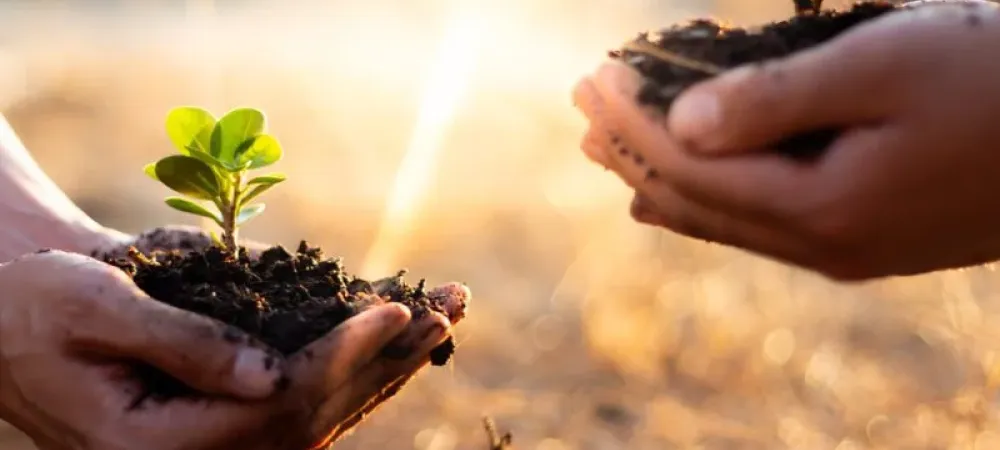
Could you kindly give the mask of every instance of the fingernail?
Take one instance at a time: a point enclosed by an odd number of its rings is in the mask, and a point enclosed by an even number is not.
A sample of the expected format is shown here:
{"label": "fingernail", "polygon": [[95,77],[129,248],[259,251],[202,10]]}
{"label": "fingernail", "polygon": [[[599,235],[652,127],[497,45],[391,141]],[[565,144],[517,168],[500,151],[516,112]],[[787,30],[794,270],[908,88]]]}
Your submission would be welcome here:
{"label": "fingernail", "polygon": [[447,331],[447,327],[441,324],[436,324],[425,332],[421,342],[423,346],[432,345],[436,345],[444,338]]}
{"label": "fingernail", "polygon": [[269,395],[275,388],[278,381],[282,376],[283,361],[279,356],[270,354],[263,350],[255,348],[244,348],[239,351],[234,363],[233,374],[237,389],[247,396],[261,397]]}
{"label": "fingernail", "polygon": [[574,107],[580,111],[587,119],[592,121],[598,119],[602,108],[599,96],[590,79],[584,79],[579,81],[573,90],[572,94]]}
{"label": "fingernail", "polygon": [[433,326],[424,333],[423,340],[434,338],[439,338],[444,335],[447,328],[445,325],[438,323]]}
{"label": "fingernail", "polygon": [[642,76],[630,66],[618,61],[612,61],[604,64],[599,67],[594,78],[595,82],[598,86],[602,85],[610,88],[626,97],[633,97],[639,90],[642,83]]}
{"label": "fingernail", "polygon": [[414,329],[408,330],[402,338],[391,343],[381,350],[381,356],[391,359],[398,360],[406,359],[421,349],[429,345],[436,345],[444,336],[447,327],[439,322],[432,325],[423,324],[419,327]]}
{"label": "fingernail", "polygon": [[700,90],[694,90],[680,96],[670,108],[668,121],[670,132],[677,136],[680,140],[703,141],[718,129],[721,124],[721,107],[718,97],[711,93]]}

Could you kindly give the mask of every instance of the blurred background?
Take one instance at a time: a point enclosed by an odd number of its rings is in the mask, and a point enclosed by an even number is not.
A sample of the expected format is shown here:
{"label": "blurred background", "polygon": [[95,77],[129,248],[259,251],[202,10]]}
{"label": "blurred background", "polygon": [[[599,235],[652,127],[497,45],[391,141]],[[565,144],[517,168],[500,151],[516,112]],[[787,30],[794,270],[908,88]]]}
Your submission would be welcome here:
{"label": "blurred background", "polygon": [[[1000,293],[997,275],[988,267],[846,287],[732,250],[697,242],[632,223],[627,213],[631,195],[614,176],[588,163],[576,147],[586,125],[570,103],[570,87],[612,48],[640,31],[707,14],[744,26],[786,16],[793,10],[787,0],[299,0],[0,1],[0,109],[50,176],[99,222],[133,233],[166,223],[196,223],[162,205],[166,190],[143,175],[140,167],[173,150],[162,127],[169,108],[192,103],[220,114],[241,105],[264,109],[287,154],[278,166],[291,180],[264,196],[270,210],[247,227],[243,236],[293,246],[301,239],[319,244],[365,276],[385,275],[403,267],[434,284],[455,280],[470,284],[476,298],[469,317],[457,330],[460,347],[452,366],[428,371],[336,449],[487,450],[480,417],[492,415],[501,431],[511,431],[516,449],[558,450],[671,449],[1000,449],[1000,428],[993,412],[1000,367]],[[22,436],[0,429],[0,450],[28,449]]]}

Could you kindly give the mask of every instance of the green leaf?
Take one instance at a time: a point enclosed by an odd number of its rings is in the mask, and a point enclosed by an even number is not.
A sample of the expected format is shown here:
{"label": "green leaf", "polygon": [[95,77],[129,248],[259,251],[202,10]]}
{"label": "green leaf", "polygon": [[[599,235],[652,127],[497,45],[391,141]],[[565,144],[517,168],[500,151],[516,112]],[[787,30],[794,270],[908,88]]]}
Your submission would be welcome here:
{"label": "green leaf", "polygon": [[251,219],[261,214],[265,209],[265,205],[258,203],[241,208],[236,218],[235,223],[237,227],[242,225]]}
{"label": "green leaf", "polygon": [[160,181],[156,174],[156,163],[150,163],[145,165],[143,169],[144,173],[151,178],[156,181]]}
{"label": "green leaf", "polygon": [[163,158],[156,163],[155,174],[161,182],[171,189],[181,194],[200,199],[212,200],[219,196],[221,189],[221,183],[215,171],[206,163],[194,157],[182,155],[174,155]]}
{"label": "green leaf", "polygon": [[237,150],[249,140],[264,133],[266,120],[264,115],[261,111],[251,108],[239,108],[229,112],[216,123],[212,132],[211,139],[210,154],[224,163],[235,163]]}
{"label": "green leaf", "polygon": [[233,161],[227,162],[222,163],[226,171],[230,173],[237,173],[246,171],[249,167],[249,162],[242,164],[239,163],[239,161]]}
{"label": "green leaf", "polygon": [[216,124],[216,120],[212,114],[203,109],[195,107],[180,107],[174,109],[168,114],[166,122],[167,133],[175,146],[182,154],[189,154],[191,149],[196,149],[206,153],[210,152],[212,134]]}
{"label": "green leaf", "polygon": [[218,168],[223,170],[227,170],[227,167],[222,163],[213,157],[209,154],[194,147],[188,147],[188,155],[196,158],[204,162],[213,167]]}
{"label": "green leaf", "polygon": [[211,211],[200,205],[189,200],[179,197],[169,197],[164,201],[167,205],[177,210],[188,213],[212,219],[222,227],[223,219],[219,213]]}
{"label": "green leaf", "polygon": [[283,154],[282,149],[278,141],[273,136],[264,134],[254,138],[251,144],[243,153],[238,155],[238,160],[241,165],[249,164],[248,169],[254,169],[261,168],[273,164],[281,159]]}
{"label": "green leaf", "polygon": [[252,179],[247,182],[248,185],[259,184],[273,185],[284,181],[287,179],[286,175],[282,173],[270,173],[264,175],[258,176]]}
{"label": "green leaf", "polygon": [[250,201],[266,191],[273,187],[276,183],[274,184],[258,184],[252,189],[242,196],[240,200],[241,204],[246,203]]}

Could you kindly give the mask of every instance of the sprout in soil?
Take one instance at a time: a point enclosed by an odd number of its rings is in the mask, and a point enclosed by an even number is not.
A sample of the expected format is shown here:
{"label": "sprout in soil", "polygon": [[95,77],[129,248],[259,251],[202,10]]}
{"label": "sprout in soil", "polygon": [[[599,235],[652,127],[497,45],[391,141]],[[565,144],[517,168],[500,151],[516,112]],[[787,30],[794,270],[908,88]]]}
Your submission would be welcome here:
{"label": "sprout in soil", "polygon": [[144,167],[146,174],[182,196],[168,197],[165,201],[167,205],[180,211],[211,219],[222,228],[221,240],[213,231],[212,236],[217,245],[232,253],[236,254],[238,228],[264,211],[265,204],[250,202],[264,192],[287,178],[282,173],[272,173],[248,179],[247,172],[252,169],[259,169],[273,164],[282,158],[282,149],[278,141],[266,132],[266,119],[261,111],[250,108],[233,109],[218,120],[206,110],[194,107],[179,107],[169,113],[166,122],[167,134],[179,152]]}

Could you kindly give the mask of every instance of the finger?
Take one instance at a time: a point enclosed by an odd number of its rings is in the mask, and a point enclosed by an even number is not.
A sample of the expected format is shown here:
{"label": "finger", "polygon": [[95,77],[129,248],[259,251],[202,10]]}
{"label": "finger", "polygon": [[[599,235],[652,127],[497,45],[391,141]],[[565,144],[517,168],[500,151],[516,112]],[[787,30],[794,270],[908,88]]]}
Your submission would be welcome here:
{"label": "finger", "polygon": [[901,103],[901,69],[891,61],[899,52],[890,48],[894,43],[892,38],[873,39],[860,25],[858,29],[826,43],[786,58],[738,68],[691,87],[673,103],[667,121],[670,132],[679,140],[700,151],[715,153],[741,152],[761,149],[798,134],[869,123],[883,119]]}
{"label": "finger", "polygon": [[337,428],[326,441],[327,445],[334,444],[351,431],[371,414],[386,401],[395,396],[412,378],[412,376],[405,376],[394,382],[368,402],[364,407],[338,426]]}
{"label": "finger", "polygon": [[603,120],[603,105],[591,79],[582,79],[574,89],[574,101],[591,123],[581,142],[581,149],[590,160],[607,168],[610,162],[605,152],[611,147],[607,131],[600,128],[600,124]]}
{"label": "finger", "polygon": [[[447,335],[451,327],[449,320],[442,314],[436,312],[424,316],[418,320],[404,332],[391,344],[391,352],[382,353],[382,357],[372,362],[376,365],[383,364],[389,367],[406,367],[409,360],[429,358],[430,349],[424,349],[423,346],[429,339],[434,340],[436,335]],[[377,379],[369,380],[377,386],[397,378],[398,374],[389,374],[389,380]]]}
{"label": "finger", "polygon": [[599,120],[602,112],[602,107],[599,97],[595,95],[593,84],[589,77],[585,77],[578,81],[573,89],[572,96],[574,106],[583,114],[588,121],[594,121]]}
{"label": "finger", "polygon": [[610,169],[610,162],[606,153],[609,146],[606,138],[609,134],[605,131],[592,127],[588,129],[580,143],[580,148],[589,160],[600,165],[606,169]]}
{"label": "finger", "polygon": [[388,344],[382,351],[381,356],[396,359],[404,359],[410,357],[415,350],[415,346],[423,339],[430,326],[442,317],[446,324],[455,325],[465,318],[467,310],[472,298],[471,290],[462,283],[448,283],[434,288],[427,292],[426,297],[430,306],[429,310],[418,311],[408,327]]}
{"label": "finger", "polygon": [[323,405],[318,416],[329,422],[335,419],[343,419],[343,412],[353,413],[344,421],[338,421],[340,424],[330,438],[334,440],[362,420],[384,402],[396,395],[409,380],[422,368],[428,364],[430,352],[450,336],[449,321],[443,315],[435,313],[424,318],[417,327],[419,339],[409,357],[400,361],[388,358],[379,358],[364,369],[352,381],[350,389],[345,391],[348,395],[340,398],[336,401]]}
{"label": "finger", "polygon": [[[171,448],[200,449],[247,449],[251,448],[300,449],[310,448],[314,441],[307,431],[309,419],[304,410],[287,410],[279,403],[269,401],[259,402],[243,402],[214,398],[181,397],[153,407],[134,409],[122,417],[123,423],[111,429],[115,439],[121,440],[122,430],[128,430],[146,442],[175,443]],[[184,434],[178,435],[179,429]]]}
{"label": "finger", "polygon": [[411,313],[407,307],[397,303],[390,303],[370,308],[344,322],[322,338],[311,344],[294,356],[291,382],[306,392],[306,396],[321,400],[335,394],[340,387],[354,379],[360,369],[375,359],[385,346],[402,332],[410,321]]}
{"label": "finger", "polygon": [[643,194],[636,194],[630,207],[630,213],[637,222],[666,228],[676,233],[692,238],[739,248],[761,256],[782,262],[802,266],[812,265],[814,253],[806,240],[793,233],[782,232],[774,228],[739,220],[685,197],[670,189],[666,188],[657,191],[657,199],[655,203]]}
{"label": "finger", "polygon": [[710,158],[688,151],[669,134],[659,119],[636,106],[634,99],[641,81],[639,74],[624,64],[613,62],[601,66],[594,78],[596,87],[606,106],[603,127],[618,137],[619,149],[611,152],[612,164],[621,177],[632,187],[650,197],[654,197],[656,191],[666,185],[688,197],[714,209],[722,210],[734,218],[749,221],[769,222],[776,226],[784,222],[799,210],[807,200],[817,170],[814,166],[798,164],[778,155],[768,154],[743,155],[726,158]]}
{"label": "finger", "polygon": [[50,269],[58,267],[60,280],[53,293],[62,299],[59,320],[66,321],[66,345],[72,350],[102,353],[107,356],[140,360],[161,370],[192,387],[211,393],[226,394],[249,398],[262,398],[273,392],[282,375],[282,364],[264,348],[237,332],[212,319],[177,309],[146,296],[123,271],[82,255],[51,252],[44,261]]}

